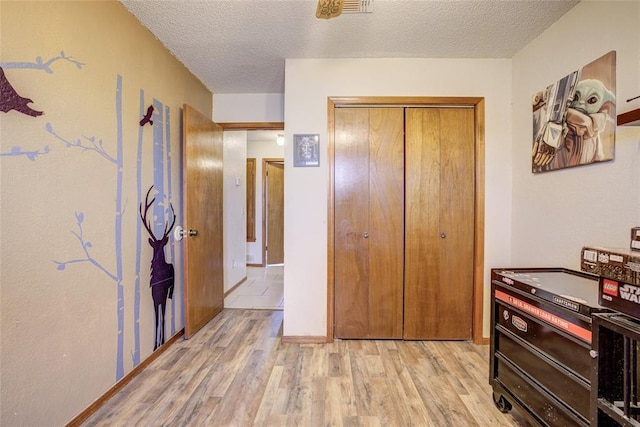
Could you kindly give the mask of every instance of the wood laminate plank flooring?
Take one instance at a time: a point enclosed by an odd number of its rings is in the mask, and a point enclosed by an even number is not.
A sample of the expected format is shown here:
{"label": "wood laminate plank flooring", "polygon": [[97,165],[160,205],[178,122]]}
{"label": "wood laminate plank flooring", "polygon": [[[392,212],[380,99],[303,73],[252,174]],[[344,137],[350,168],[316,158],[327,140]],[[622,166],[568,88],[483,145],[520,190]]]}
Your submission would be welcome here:
{"label": "wood laminate plank flooring", "polygon": [[92,415],[82,426],[406,426],[526,426],[526,421],[516,410],[504,415],[494,407],[488,379],[489,348],[466,342],[366,340],[337,341],[330,344],[305,344],[281,343],[283,311],[225,309],[191,339],[177,342]]}

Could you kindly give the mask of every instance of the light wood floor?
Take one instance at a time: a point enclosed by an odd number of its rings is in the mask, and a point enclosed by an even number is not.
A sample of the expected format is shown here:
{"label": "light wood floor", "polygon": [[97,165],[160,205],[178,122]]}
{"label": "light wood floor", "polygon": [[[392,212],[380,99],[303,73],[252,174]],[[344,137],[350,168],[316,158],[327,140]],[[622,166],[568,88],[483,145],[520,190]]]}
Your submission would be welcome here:
{"label": "light wood floor", "polygon": [[467,342],[375,341],[371,340],[337,341],[331,344],[294,344],[281,342],[283,311],[226,309],[190,340],[177,342],[127,385],[82,425],[89,426],[336,426],[525,426],[525,421],[515,410],[503,415],[494,406],[488,381],[488,346],[477,346]]}

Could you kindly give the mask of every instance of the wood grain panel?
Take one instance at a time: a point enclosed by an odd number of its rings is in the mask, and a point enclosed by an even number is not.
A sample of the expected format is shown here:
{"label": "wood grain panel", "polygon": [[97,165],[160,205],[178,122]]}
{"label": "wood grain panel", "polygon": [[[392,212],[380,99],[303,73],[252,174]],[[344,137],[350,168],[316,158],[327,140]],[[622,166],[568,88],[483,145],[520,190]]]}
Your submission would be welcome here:
{"label": "wood grain panel", "polygon": [[438,300],[438,310],[442,313],[447,313],[445,322],[440,319],[435,333],[439,338],[450,339],[470,339],[472,334],[473,279],[474,203],[474,114],[472,109],[443,109],[440,111],[441,145],[441,189],[440,196],[441,204],[440,227],[441,232],[446,234],[446,238],[440,240],[440,266],[438,286],[439,294],[447,296]]}
{"label": "wood grain panel", "polygon": [[335,265],[336,285],[336,336],[344,338],[402,338],[402,319],[404,188],[404,128],[402,108],[381,108],[371,109],[357,108],[353,109],[341,109],[336,112],[335,151],[335,215],[336,261]]}
{"label": "wood grain panel", "polygon": [[407,193],[405,249],[406,264],[405,271],[405,339],[471,339],[473,309],[474,201],[474,111],[470,109],[442,108],[419,109],[409,108],[407,112],[407,168],[406,179]]}
{"label": "wood grain panel", "polygon": [[369,111],[365,109],[347,109],[337,109],[335,117],[335,281],[335,336],[341,338],[361,338],[367,336],[369,327],[368,285],[369,281],[369,261],[368,252],[369,240],[363,238],[364,233],[369,230],[369,194],[368,190],[369,174],[369,151],[368,147],[369,127]]}
{"label": "wood grain panel", "polygon": [[284,163],[269,162],[267,165],[267,233],[267,265],[284,263]]}
{"label": "wood grain panel", "polygon": [[404,110],[400,108],[375,108],[370,110],[369,147],[369,192],[370,196],[369,211],[369,331],[368,338],[402,338],[403,308],[404,233]]}
{"label": "wood grain panel", "polygon": [[485,232],[484,228],[485,208],[485,172],[484,168],[485,162],[485,157],[484,98],[476,104],[474,109],[475,147],[475,179],[474,238],[474,288],[473,307],[473,341],[477,344],[489,344],[489,338],[483,337],[484,285],[485,272],[484,269],[484,238]]}
{"label": "wood grain panel", "polygon": [[185,338],[189,338],[223,309],[223,199],[222,195],[223,181],[222,163],[223,143],[223,133],[222,128],[188,105],[185,105],[183,115],[183,162],[184,178],[183,182],[185,199],[184,208],[184,228],[198,230],[198,235],[184,238],[184,250]]}
{"label": "wood grain panel", "polygon": [[256,158],[246,158],[246,196],[247,232],[246,230],[247,238],[247,242],[256,242],[256,233],[255,235],[256,224]]}
{"label": "wood grain panel", "polygon": [[439,244],[440,198],[440,148],[438,144],[441,129],[437,126],[439,114],[437,109],[406,109],[406,165],[405,184],[406,188],[405,239],[405,283],[404,306],[404,338],[409,339],[419,339],[428,331],[433,331],[438,323],[437,301],[443,296],[438,294],[439,289],[430,282],[439,277],[440,259],[437,249]]}

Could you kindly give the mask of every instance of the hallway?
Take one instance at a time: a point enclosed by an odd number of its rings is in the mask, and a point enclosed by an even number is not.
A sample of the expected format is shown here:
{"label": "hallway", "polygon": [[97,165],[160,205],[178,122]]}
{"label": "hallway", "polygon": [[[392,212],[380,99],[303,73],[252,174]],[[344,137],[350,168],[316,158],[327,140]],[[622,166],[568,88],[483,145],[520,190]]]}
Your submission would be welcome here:
{"label": "hallway", "polygon": [[283,310],[284,304],[283,271],[284,267],[280,265],[263,267],[247,267],[247,279],[229,294],[225,299],[224,304],[225,308],[260,309]]}

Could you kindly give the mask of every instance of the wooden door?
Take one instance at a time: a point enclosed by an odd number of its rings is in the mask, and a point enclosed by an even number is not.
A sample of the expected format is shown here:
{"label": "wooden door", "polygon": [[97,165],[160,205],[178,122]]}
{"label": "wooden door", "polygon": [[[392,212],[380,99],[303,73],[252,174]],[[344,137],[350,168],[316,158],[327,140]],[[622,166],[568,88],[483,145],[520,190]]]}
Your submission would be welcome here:
{"label": "wooden door", "polygon": [[256,228],[255,224],[256,220],[256,158],[246,158],[246,202],[247,224],[246,228],[247,242],[256,242]]}
{"label": "wooden door", "polygon": [[222,162],[223,132],[221,127],[186,104],[183,114],[183,132],[184,206],[185,230],[197,230],[197,235],[184,238],[184,250],[185,338],[189,338],[223,309],[223,232],[222,199],[223,177]]}
{"label": "wooden door", "polygon": [[470,108],[408,108],[406,112],[406,190],[404,335],[405,339],[470,339],[472,332],[473,300],[474,184],[474,110]]}
{"label": "wooden door", "polygon": [[335,281],[335,338],[402,338],[403,238],[404,197],[403,108],[337,108],[335,112],[335,159],[334,163],[335,187],[335,249],[334,277]]}
{"label": "wooden door", "polygon": [[267,225],[266,230],[266,265],[280,264],[284,264],[284,162],[266,162],[266,221]]}

